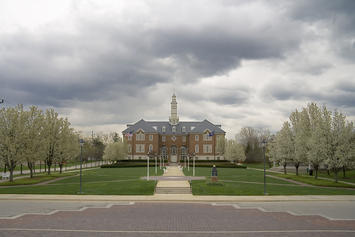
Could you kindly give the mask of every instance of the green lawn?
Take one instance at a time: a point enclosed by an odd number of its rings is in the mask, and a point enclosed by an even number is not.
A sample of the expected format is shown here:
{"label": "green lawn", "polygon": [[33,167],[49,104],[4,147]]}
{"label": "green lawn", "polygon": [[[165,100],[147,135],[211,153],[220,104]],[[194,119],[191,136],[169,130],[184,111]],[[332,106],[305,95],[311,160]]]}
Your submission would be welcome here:
{"label": "green lawn", "polygon": [[[239,168],[218,168],[218,179],[221,180],[239,181],[252,182],[263,182],[263,172],[258,171]],[[196,170],[195,176],[206,176],[208,180],[209,178],[210,180],[211,172],[211,168],[207,168],[197,167]],[[281,184],[290,184],[289,182],[281,180],[270,178],[268,178],[268,182],[272,183]],[[188,176],[192,176],[193,172],[191,166],[189,172],[185,167],[183,171],[185,175]]]}
{"label": "green lawn", "polygon": [[[82,186],[84,194],[111,195],[152,195],[154,192],[156,182],[152,181],[140,180],[140,177],[146,176],[146,168],[120,168],[102,169],[98,169],[90,170],[83,172],[83,186]],[[66,179],[51,183],[51,184],[40,186],[18,187],[0,188],[0,193],[33,194],[77,194],[79,190],[79,176],[75,176]],[[153,166],[150,170],[150,175],[154,175],[154,169]],[[158,169],[158,175],[162,175],[162,171]]]}
{"label": "green lawn", "polygon": [[297,181],[308,184],[312,185],[330,187],[339,187],[354,188],[355,190],[355,185],[351,185],[343,183],[338,182],[338,183],[332,180],[328,180],[317,178],[319,179],[315,179],[314,176],[304,175],[300,175],[296,176],[295,174],[282,174],[270,172],[268,172],[268,174],[288,179]]}
{"label": "green lawn", "polygon": [[[42,171],[40,172],[44,172],[44,166],[45,168],[43,161],[42,164],[37,164],[35,165],[35,169],[38,173],[40,169]],[[81,162],[78,161],[74,162],[68,163],[63,166],[63,171],[65,168],[66,167],[70,167],[76,165],[80,165],[80,163]],[[83,162],[83,167],[91,167],[91,163],[97,162],[96,161],[89,161],[87,162]],[[22,169],[24,171],[30,169],[26,166],[28,165],[23,164]],[[21,166],[19,165],[17,165],[14,170],[16,171],[20,171],[21,170]],[[3,171],[4,169],[4,167],[2,166],[0,166],[0,171]],[[56,170],[60,171],[59,170],[59,165],[56,165]],[[55,169],[55,164],[53,164],[51,168]],[[102,162],[101,160],[100,162]]]}
{"label": "green lawn", "polygon": [[[211,183],[210,178],[211,168],[196,168],[196,176],[206,176],[207,180],[191,181],[193,195],[263,195],[263,172],[253,170],[232,168],[218,168],[218,175],[219,183]],[[267,177],[267,193],[270,195],[355,195],[355,189],[351,190],[336,188],[306,187],[298,185],[285,181]],[[188,172],[185,168],[184,171],[185,175],[192,175],[192,168]]]}
{"label": "green lawn", "polygon": [[[345,174],[347,175],[345,176],[347,177],[343,178],[343,172],[341,171],[338,172],[338,179],[339,181],[343,181],[353,183],[355,183],[355,170],[347,170]],[[323,177],[327,178],[334,179],[335,176],[333,172],[330,172],[330,176],[328,175],[326,171],[322,171],[318,173],[319,177]]]}
{"label": "green lawn", "polygon": [[[245,163],[242,165],[245,165],[249,168],[254,168],[263,169],[264,167],[264,163]],[[268,163],[266,163],[265,166],[266,169],[269,169],[270,167]]]}
{"label": "green lawn", "polygon": [[63,173],[61,174],[58,172],[52,172],[51,175],[43,174],[37,174],[33,176],[33,178],[28,177],[19,179],[16,179],[12,182],[9,181],[3,182],[0,183],[0,186],[7,186],[26,185],[35,184],[51,180],[61,177],[69,176],[73,176],[77,174],[78,172]]}

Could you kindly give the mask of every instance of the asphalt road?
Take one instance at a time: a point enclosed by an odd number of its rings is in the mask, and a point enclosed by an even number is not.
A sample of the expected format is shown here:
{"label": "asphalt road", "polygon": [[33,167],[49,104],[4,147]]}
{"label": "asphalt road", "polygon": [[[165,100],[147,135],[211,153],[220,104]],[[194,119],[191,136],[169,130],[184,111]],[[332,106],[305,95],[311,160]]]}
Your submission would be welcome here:
{"label": "asphalt road", "polygon": [[[306,202],[238,203],[156,203],[109,202],[35,201],[20,201],[0,200],[0,236],[108,236],[216,236],[300,236],[304,237],[311,236],[355,236],[355,202]],[[24,212],[31,213],[38,213],[22,215]],[[327,213],[336,213],[329,217]]]}

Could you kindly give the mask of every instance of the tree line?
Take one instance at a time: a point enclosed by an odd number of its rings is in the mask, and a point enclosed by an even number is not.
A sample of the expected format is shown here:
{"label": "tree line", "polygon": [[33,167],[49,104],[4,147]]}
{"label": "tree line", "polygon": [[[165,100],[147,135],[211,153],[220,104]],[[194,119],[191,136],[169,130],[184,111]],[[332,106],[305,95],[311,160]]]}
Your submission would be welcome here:
{"label": "tree line", "polygon": [[272,161],[278,163],[284,167],[284,173],[286,173],[286,165],[293,164],[296,169],[296,175],[298,175],[298,169],[301,164],[311,165],[315,172],[315,178],[317,178],[319,169],[322,164],[329,170],[334,171],[336,183],[338,179],[338,173],[342,168],[344,176],[347,168],[352,168],[355,161],[355,136],[353,122],[347,121],[344,114],[336,110],[333,112],[329,111],[325,105],[320,107],[315,103],[310,103],[300,111],[296,110],[290,114],[289,121],[285,121],[280,131],[275,134],[271,139],[268,145],[268,155]]}
{"label": "tree line", "polygon": [[0,160],[8,169],[10,173],[10,181],[13,181],[13,172],[18,164],[26,163],[30,171],[30,177],[32,178],[35,165],[37,161],[43,161],[47,168],[50,175],[50,168],[54,162],[58,163],[61,171],[64,164],[78,154],[79,150],[78,139],[78,134],[71,128],[68,120],[63,118],[59,118],[58,114],[52,109],[47,109],[45,112],[32,105],[27,111],[21,104],[14,107],[2,108],[0,111]]}

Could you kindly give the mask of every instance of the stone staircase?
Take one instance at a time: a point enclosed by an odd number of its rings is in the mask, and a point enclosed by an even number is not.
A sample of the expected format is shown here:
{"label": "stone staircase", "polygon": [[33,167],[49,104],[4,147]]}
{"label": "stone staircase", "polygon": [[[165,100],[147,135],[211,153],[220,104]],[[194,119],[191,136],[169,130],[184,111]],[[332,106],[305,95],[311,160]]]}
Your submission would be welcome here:
{"label": "stone staircase", "polygon": [[155,193],[156,194],[192,194],[189,182],[186,180],[182,180],[178,178],[185,175],[183,173],[178,166],[168,166],[167,171],[163,176],[168,178],[168,180],[159,180],[156,186]]}
{"label": "stone staircase", "polygon": [[155,194],[191,194],[191,189],[186,187],[156,187],[155,192]]}

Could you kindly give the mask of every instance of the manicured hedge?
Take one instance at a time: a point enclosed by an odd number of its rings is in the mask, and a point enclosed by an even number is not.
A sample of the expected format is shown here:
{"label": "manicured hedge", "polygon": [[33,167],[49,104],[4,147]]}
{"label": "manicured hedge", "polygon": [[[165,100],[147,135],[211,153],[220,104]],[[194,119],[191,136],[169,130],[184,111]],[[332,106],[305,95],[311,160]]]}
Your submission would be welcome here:
{"label": "manicured hedge", "polygon": [[213,167],[214,164],[217,168],[246,168],[246,166],[241,165],[237,165],[233,163],[227,162],[222,163],[220,162],[202,162],[198,161],[200,162],[195,162],[195,167]]}
{"label": "manicured hedge", "polygon": [[[134,167],[147,167],[147,162],[136,160],[130,160],[126,161],[121,161],[118,163],[108,164],[102,165],[99,167],[104,168],[117,168]],[[149,166],[154,168],[155,164],[154,160],[150,160]]]}

